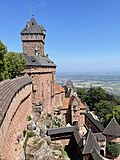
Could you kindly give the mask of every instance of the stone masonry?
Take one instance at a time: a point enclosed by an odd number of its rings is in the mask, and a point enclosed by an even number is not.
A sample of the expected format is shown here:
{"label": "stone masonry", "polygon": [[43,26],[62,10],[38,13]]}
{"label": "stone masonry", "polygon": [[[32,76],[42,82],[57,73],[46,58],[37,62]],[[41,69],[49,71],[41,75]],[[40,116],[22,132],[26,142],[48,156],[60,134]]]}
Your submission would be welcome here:
{"label": "stone masonry", "polygon": [[38,25],[33,16],[30,21],[27,22],[27,24],[23,30],[22,29],[21,36],[23,48],[23,53],[30,55],[34,55],[35,54],[40,56],[44,56],[44,45],[45,41],[46,31],[43,26]]}
{"label": "stone masonry", "polygon": [[27,41],[29,40],[24,40],[23,43],[23,51],[26,55],[27,52],[29,55],[33,55],[34,52],[35,54],[35,49],[37,48],[38,49],[38,53],[40,56],[44,55],[44,44],[40,41],[33,40],[35,41],[32,40],[30,41],[31,40]]}
{"label": "stone masonry", "polygon": [[[22,88],[18,88],[17,92],[16,92],[11,100],[11,102],[7,111],[6,115],[4,115],[4,120],[1,125],[0,128],[0,153],[1,157],[6,159],[7,160],[14,160],[18,157],[20,158],[23,153],[23,132],[27,125],[28,121],[28,116],[31,115],[32,111],[31,94],[32,88],[32,84],[24,84],[23,82],[23,86],[20,87]],[[20,81],[19,82],[20,84]]]}
{"label": "stone masonry", "polygon": [[54,104],[54,91],[55,75],[55,68],[30,68],[32,69],[27,69],[26,72],[31,76],[33,84],[33,88],[32,99],[33,104],[36,103],[40,103],[42,106],[42,111],[44,111],[44,113],[47,113],[51,111],[52,108],[53,110]]}
{"label": "stone masonry", "polygon": [[32,79],[33,84],[32,103],[35,104],[40,104],[44,113],[47,113],[53,109],[54,103],[54,87],[55,79],[56,65],[48,58],[49,57],[44,55],[44,45],[45,41],[46,31],[42,25],[38,25],[34,18],[33,16],[30,21],[27,22],[27,24],[21,33],[21,37],[23,45],[23,56],[24,54],[27,61],[27,67],[24,73],[27,73]]}

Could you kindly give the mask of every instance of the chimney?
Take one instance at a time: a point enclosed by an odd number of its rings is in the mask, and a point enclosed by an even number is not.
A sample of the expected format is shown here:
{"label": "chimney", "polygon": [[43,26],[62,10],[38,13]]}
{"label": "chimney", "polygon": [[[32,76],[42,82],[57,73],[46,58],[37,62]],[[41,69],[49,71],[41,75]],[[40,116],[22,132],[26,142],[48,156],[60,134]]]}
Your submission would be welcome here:
{"label": "chimney", "polygon": [[49,58],[49,56],[50,55],[46,54],[46,58]]}
{"label": "chimney", "polygon": [[29,29],[29,21],[27,21],[27,25],[26,25]]}

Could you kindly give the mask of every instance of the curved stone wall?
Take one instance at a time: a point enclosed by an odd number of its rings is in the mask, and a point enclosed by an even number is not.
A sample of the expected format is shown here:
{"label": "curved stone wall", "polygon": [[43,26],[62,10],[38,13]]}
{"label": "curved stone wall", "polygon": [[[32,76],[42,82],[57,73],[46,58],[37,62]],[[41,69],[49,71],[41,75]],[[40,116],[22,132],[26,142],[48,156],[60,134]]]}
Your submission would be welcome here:
{"label": "curved stone wall", "polygon": [[7,80],[0,83],[0,154],[3,159],[3,157],[7,160],[15,160],[17,156],[18,157],[22,157],[21,156],[23,152],[23,131],[26,127],[28,122],[27,116],[31,115],[32,109],[31,95],[32,91],[32,82],[29,76],[25,76],[11,80]]}

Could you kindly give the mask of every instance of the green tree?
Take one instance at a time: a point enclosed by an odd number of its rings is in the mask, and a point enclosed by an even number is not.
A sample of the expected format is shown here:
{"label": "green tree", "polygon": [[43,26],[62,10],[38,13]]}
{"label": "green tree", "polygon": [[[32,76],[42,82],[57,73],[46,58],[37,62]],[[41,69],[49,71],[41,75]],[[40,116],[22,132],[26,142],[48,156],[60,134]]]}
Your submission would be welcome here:
{"label": "green tree", "polygon": [[82,101],[83,102],[87,101],[86,100],[86,89],[82,88],[77,88],[77,93],[79,97]]}
{"label": "green tree", "polygon": [[102,100],[99,101],[99,102],[95,104],[94,110],[96,113],[96,114],[100,120],[100,122],[102,122],[105,126],[108,122],[107,116],[113,112],[114,106],[110,101]]}
{"label": "green tree", "polygon": [[117,105],[120,105],[120,97],[117,97],[116,100]]}
{"label": "green tree", "polygon": [[90,109],[93,109],[94,108],[96,103],[97,103],[101,100],[105,100],[106,96],[105,90],[104,90],[100,87],[93,87],[89,89],[86,94],[86,101],[87,105],[93,107]]}
{"label": "green tree", "polygon": [[106,116],[106,120],[109,122],[113,116],[114,116],[118,123],[120,124],[120,106],[116,106],[113,110],[112,113],[107,114]]}
{"label": "green tree", "polygon": [[5,62],[4,57],[7,52],[7,47],[3,44],[1,40],[0,41],[0,81],[5,79],[8,78],[8,73],[6,69],[6,65]]}
{"label": "green tree", "polygon": [[20,72],[24,70],[26,66],[26,61],[24,57],[20,54],[15,53],[13,52],[8,52],[10,53],[5,54],[5,58],[6,66],[9,76],[10,79],[14,78],[20,74]]}
{"label": "green tree", "polygon": [[109,142],[108,144],[107,142],[106,150],[107,154],[113,157],[118,157],[120,153],[120,144],[113,142]]}

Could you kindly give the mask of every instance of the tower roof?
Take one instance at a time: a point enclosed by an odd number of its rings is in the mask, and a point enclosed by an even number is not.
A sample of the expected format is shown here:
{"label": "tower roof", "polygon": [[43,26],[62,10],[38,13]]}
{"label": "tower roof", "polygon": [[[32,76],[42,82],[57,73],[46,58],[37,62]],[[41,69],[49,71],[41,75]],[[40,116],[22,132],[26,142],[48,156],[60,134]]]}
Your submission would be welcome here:
{"label": "tower roof", "polygon": [[45,34],[46,32],[45,28],[41,25],[38,25],[35,19],[34,18],[33,16],[30,21],[28,21],[26,26],[25,27],[21,32],[21,34],[39,34],[37,33]]}
{"label": "tower roof", "polygon": [[69,88],[74,89],[74,86],[71,80],[68,80],[65,85],[65,86]]}
{"label": "tower roof", "polygon": [[45,57],[32,55],[33,56],[30,56],[26,54],[21,53],[25,58],[27,63],[27,67],[42,67],[42,66],[46,67],[44,66],[49,67],[56,67],[56,64],[52,61],[49,59]]}
{"label": "tower roof", "polygon": [[100,148],[94,136],[92,131],[91,130],[90,128],[87,136],[87,139],[83,150],[83,154],[88,154],[92,153],[92,151],[95,147],[96,149],[96,150],[100,151]]}
{"label": "tower roof", "polygon": [[103,134],[107,135],[120,137],[120,127],[118,123],[114,117],[113,117],[105,129],[104,128]]}

